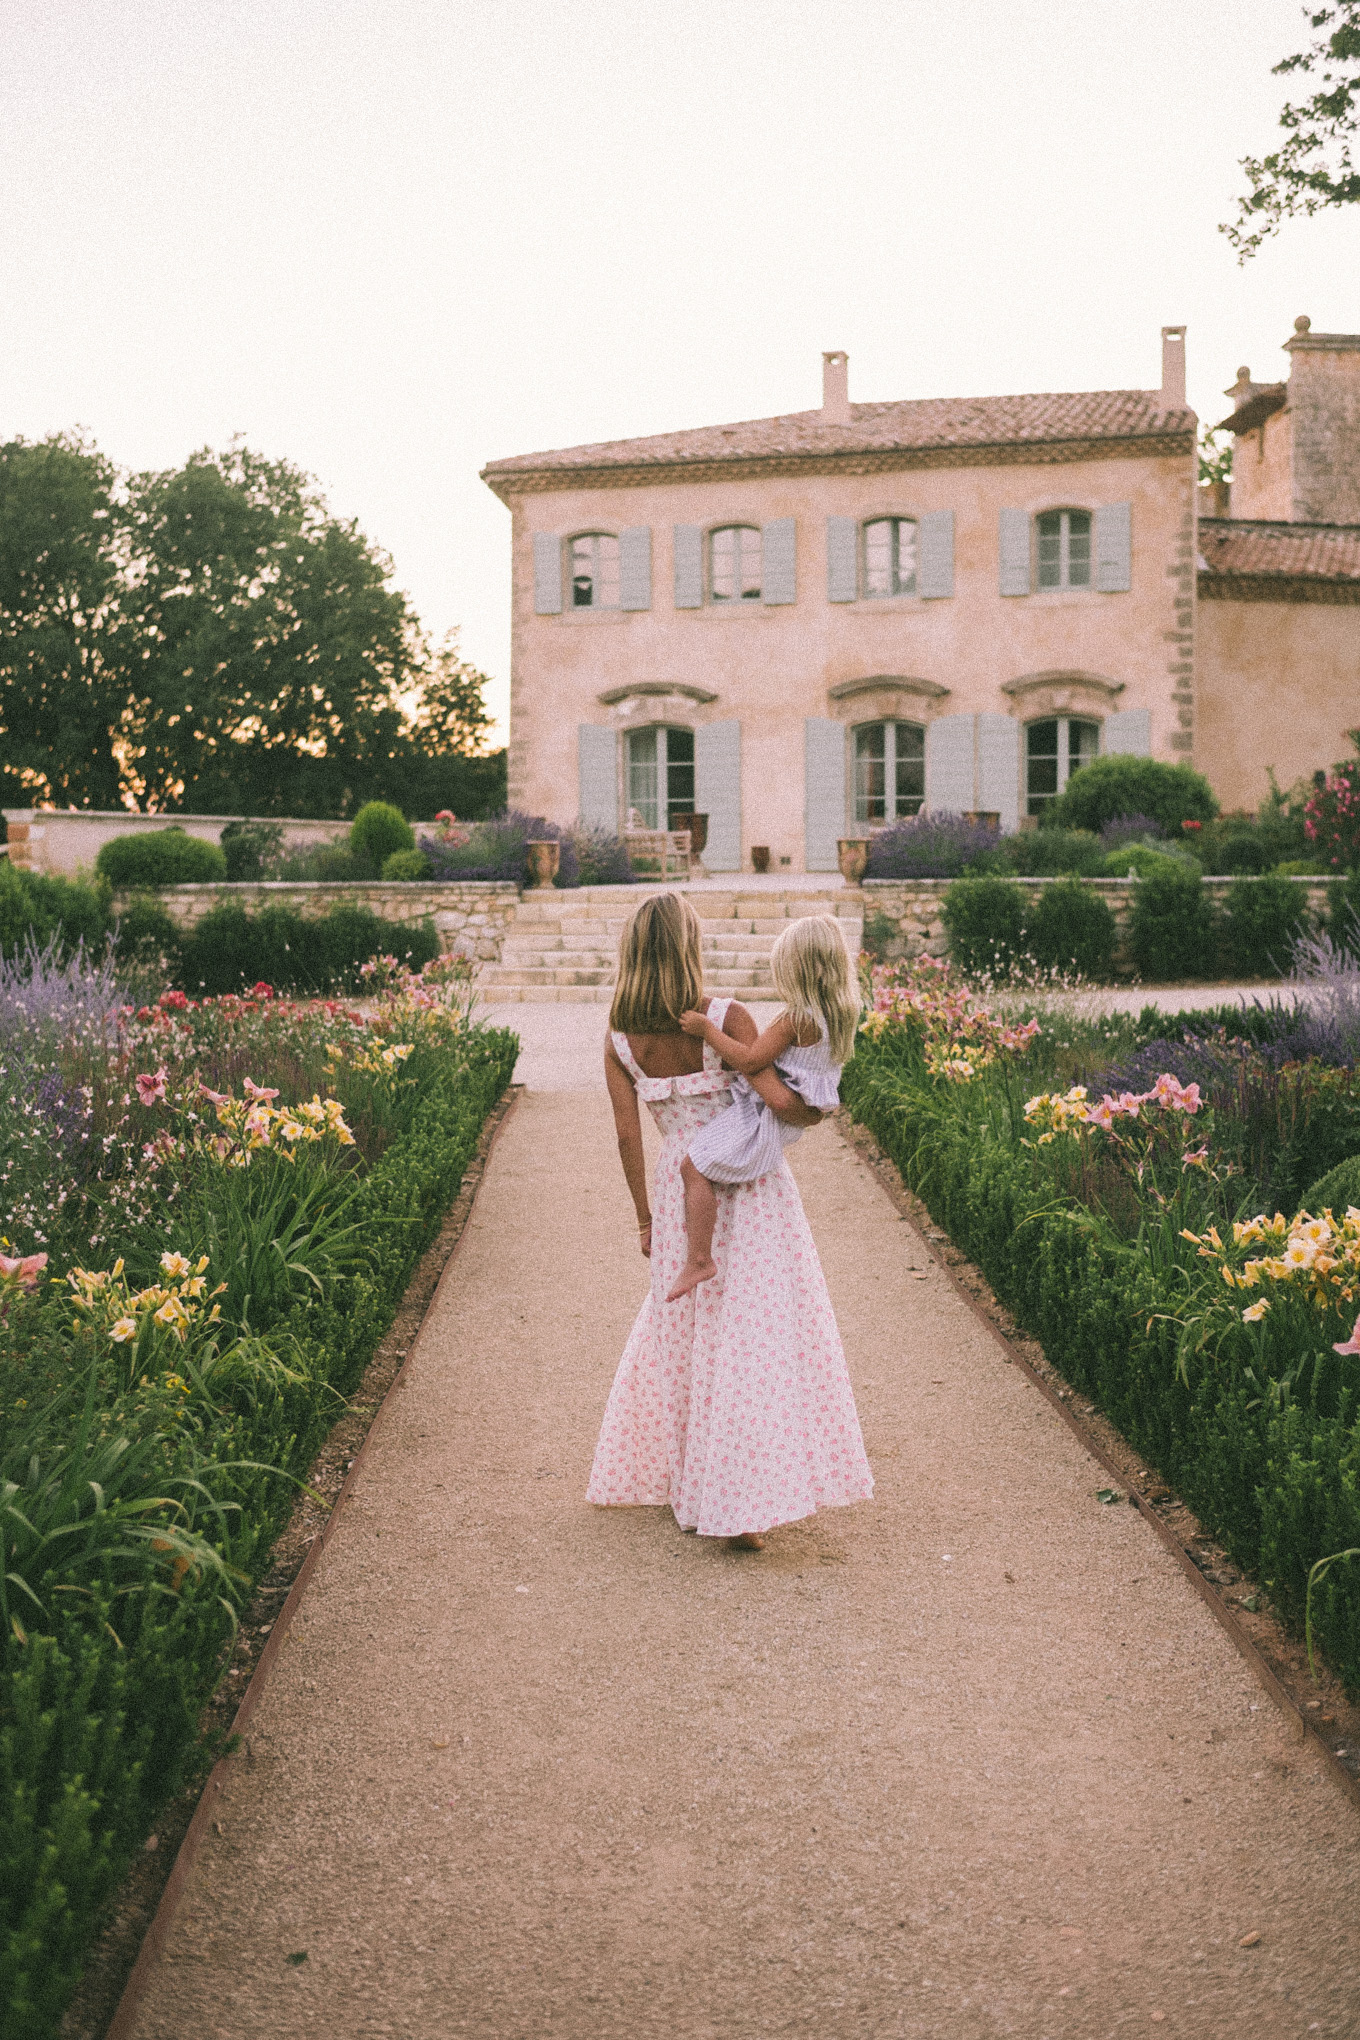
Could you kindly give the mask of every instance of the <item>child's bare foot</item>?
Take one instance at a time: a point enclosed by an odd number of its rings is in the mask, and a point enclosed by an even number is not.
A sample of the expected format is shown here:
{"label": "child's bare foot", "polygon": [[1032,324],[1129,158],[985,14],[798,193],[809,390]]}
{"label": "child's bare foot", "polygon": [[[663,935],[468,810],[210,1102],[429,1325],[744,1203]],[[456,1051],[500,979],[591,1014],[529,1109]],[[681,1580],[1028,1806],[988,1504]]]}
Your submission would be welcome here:
{"label": "child's bare foot", "polygon": [[758,1533],[748,1532],[732,1536],[727,1540],[729,1549],[759,1551],[765,1549],[765,1538]]}
{"label": "child's bare foot", "polygon": [[717,1273],[715,1261],[710,1258],[703,1261],[687,1262],[679,1278],[666,1297],[668,1303],[679,1299],[704,1282],[713,1279]]}

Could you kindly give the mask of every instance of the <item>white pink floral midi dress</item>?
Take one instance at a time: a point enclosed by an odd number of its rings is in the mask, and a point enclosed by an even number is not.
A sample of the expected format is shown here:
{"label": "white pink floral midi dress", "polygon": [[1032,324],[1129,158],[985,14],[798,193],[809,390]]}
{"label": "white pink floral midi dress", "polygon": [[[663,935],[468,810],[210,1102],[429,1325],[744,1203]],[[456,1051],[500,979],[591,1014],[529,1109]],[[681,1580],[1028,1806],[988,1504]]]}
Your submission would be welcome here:
{"label": "white pink floral midi dress", "polygon": [[[756,1532],[872,1496],[873,1485],[834,1313],[795,1182],[782,1155],[768,1173],[749,1183],[717,1187],[718,1211],[712,1250],[718,1275],[675,1303],[664,1302],[687,1256],[681,1161],[696,1130],[728,1106],[731,1077],[706,1045],[703,1069],[687,1076],[648,1078],[621,1033],[612,1035],[614,1048],[664,1137],[653,1184],[650,1284],[616,1373],[594,1458],[587,1498],[602,1505],[670,1504],[680,1525],[711,1537]],[[729,1001],[716,999],[707,1011],[721,1029]]]}

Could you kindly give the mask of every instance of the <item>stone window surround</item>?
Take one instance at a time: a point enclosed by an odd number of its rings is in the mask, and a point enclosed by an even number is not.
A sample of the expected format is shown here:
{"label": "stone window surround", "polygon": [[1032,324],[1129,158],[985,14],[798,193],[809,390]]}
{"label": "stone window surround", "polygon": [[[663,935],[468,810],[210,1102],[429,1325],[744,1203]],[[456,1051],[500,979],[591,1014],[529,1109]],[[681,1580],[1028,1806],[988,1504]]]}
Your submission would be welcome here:
{"label": "stone window surround", "polygon": [[[563,616],[595,616],[621,614],[618,588],[619,562],[617,556],[619,545],[619,534],[597,527],[589,527],[565,533],[561,541],[562,562]],[[574,600],[573,547],[576,542],[584,538],[599,539],[612,539],[616,549],[615,572],[616,592],[614,601],[607,604],[594,599],[587,605],[576,606]]]}
{"label": "stone window surround", "polygon": [[[1050,493],[1030,498],[1014,507],[1024,510],[1029,520],[1031,557],[1031,584],[1029,594],[1024,599],[1029,606],[1056,607],[1085,604],[1089,597],[1102,592],[1096,586],[1095,533],[1096,503],[1075,501],[1070,495]],[[1084,511],[1091,519],[1091,579],[1087,585],[1075,587],[1040,588],[1037,583],[1038,551],[1037,523],[1040,516],[1052,511]]]}
{"label": "stone window surround", "polygon": [[855,610],[886,608],[898,610],[905,605],[923,610],[930,606],[916,588],[891,594],[869,594],[864,591],[865,571],[864,550],[866,529],[870,524],[889,519],[913,525],[917,530],[917,544],[919,548],[919,526],[921,512],[917,509],[886,507],[868,510],[857,517],[856,546],[857,591],[854,606]]}
{"label": "stone window surround", "polygon": [[[690,613],[746,614],[765,610],[764,593],[764,532],[762,523],[730,518],[725,521],[702,525],[702,552],[703,602],[699,611]],[[728,532],[739,534],[753,532],[760,543],[761,561],[759,590],[755,595],[715,596],[713,589],[714,574],[713,549],[715,537]],[[738,540],[736,555],[740,561],[742,547]]]}

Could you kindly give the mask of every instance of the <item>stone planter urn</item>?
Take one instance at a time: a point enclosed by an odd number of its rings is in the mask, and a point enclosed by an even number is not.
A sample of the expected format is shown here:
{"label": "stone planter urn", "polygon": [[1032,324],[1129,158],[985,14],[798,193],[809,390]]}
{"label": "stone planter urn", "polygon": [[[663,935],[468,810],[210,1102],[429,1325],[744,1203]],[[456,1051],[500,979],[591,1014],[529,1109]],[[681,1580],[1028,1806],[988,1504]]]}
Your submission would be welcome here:
{"label": "stone planter urn", "polygon": [[751,850],[752,868],[758,874],[764,874],[769,872],[771,851],[769,846],[752,846]]}
{"label": "stone planter urn", "polygon": [[560,844],[557,840],[545,839],[529,839],[526,845],[526,857],[528,873],[528,888],[541,889],[551,887],[559,869],[560,863]]}
{"label": "stone planter urn", "polygon": [[863,878],[867,864],[870,845],[868,839],[856,839],[840,838],[838,842],[838,859],[840,872],[849,884],[859,884]]}

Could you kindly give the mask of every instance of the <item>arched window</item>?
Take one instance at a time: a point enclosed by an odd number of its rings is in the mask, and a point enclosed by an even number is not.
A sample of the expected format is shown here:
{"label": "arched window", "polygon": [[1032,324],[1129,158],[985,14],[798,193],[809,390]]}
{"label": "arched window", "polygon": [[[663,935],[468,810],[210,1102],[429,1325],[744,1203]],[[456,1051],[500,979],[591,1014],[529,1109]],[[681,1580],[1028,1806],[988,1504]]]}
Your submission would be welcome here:
{"label": "arched window", "polygon": [[571,588],[572,608],[617,608],[619,604],[620,574],[618,537],[603,533],[584,533],[569,540],[569,569]]}
{"label": "arched window", "polygon": [[1036,520],[1037,546],[1037,585],[1039,589],[1086,588],[1091,586],[1092,516],[1088,510],[1063,509],[1042,513]]}
{"label": "arched window", "polygon": [[742,602],[759,602],[762,598],[762,534],[760,528],[737,525],[713,530],[710,540],[710,592],[713,603]]}
{"label": "arched window", "polygon": [[1095,722],[1066,717],[1043,719],[1029,724],[1026,735],[1026,783],[1027,813],[1032,816],[1041,815],[1048,804],[1063,792],[1072,774],[1099,754],[1100,727]]}
{"label": "arched window", "polygon": [[863,525],[863,592],[866,597],[916,593],[916,552],[917,528],[914,520],[893,517],[872,520]]}
{"label": "arched window", "polygon": [[672,726],[653,726],[628,732],[627,740],[627,806],[636,810],[648,830],[677,828],[679,815],[694,812],[694,730]]}
{"label": "arched window", "polygon": [[887,822],[917,814],[923,806],[925,790],[925,748],[923,727],[906,722],[884,721],[860,725],[855,731],[855,816],[860,823]]}

